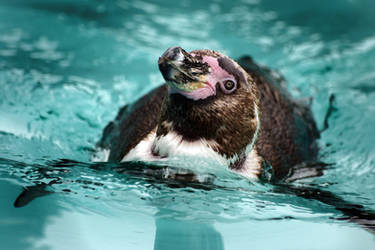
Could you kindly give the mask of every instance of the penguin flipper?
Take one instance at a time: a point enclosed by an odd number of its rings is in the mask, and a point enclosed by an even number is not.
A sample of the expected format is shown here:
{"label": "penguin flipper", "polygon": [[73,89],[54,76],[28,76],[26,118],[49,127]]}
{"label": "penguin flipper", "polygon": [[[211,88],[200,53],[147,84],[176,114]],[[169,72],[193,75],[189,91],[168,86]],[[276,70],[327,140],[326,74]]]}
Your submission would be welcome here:
{"label": "penguin flipper", "polygon": [[27,205],[32,201],[37,198],[45,196],[54,193],[51,191],[47,190],[47,187],[51,185],[51,183],[42,183],[32,186],[24,187],[22,192],[19,194],[14,203],[14,207],[23,207]]}
{"label": "penguin flipper", "polygon": [[[34,185],[23,187],[23,191],[19,194],[14,203],[13,202],[14,207],[24,207],[37,198],[45,196],[54,193],[49,187],[54,184],[59,184],[61,179],[60,177],[53,177],[53,179],[49,176],[45,172],[45,168],[37,167],[39,174],[43,177],[48,179],[52,179],[49,183],[39,183]],[[72,167],[79,162],[73,160],[65,159],[59,159],[61,160],[52,161],[50,166],[55,168],[68,167]]]}
{"label": "penguin flipper", "polygon": [[290,168],[288,175],[282,180],[282,182],[289,183],[299,180],[308,178],[319,177],[323,175],[325,170],[331,166],[334,164],[332,164],[319,161],[305,161]]}

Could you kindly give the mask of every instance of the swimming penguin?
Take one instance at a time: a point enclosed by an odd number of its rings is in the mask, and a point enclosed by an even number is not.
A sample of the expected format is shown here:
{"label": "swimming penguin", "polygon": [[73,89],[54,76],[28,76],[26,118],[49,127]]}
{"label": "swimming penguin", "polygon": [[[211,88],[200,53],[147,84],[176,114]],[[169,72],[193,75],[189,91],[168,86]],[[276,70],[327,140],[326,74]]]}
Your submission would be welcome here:
{"label": "swimming penguin", "polygon": [[[243,57],[237,62],[220,53],[209,50],[197,50],[189,53],[178,47],[174,47],[167,50],[159,59],[159,68],[166,83],[147,94],[133,104],[122,108],[115,119],[106,126],[98,146],[108,152],[107,161],[125,163],[115,164],[113,171],[130,176],[137,176],[152,183],[162,183],[172,187],[183,187],[202,188],[207,190],[223,188],[215,183],[200,183],[192,175],[164,177],[169,168],[144,164],[136,161],[157,161],[176,156],[191,156],[211,159],[248,178],[263,180],[264,174],[271,172],[273,192],[291,194],[304,198],[316,200],[331,206],[344,214],[336,219],[354,222],[375,233],[375,212],[361,205],[344,200],[339,196],[317,186],[290,184],[294,180],[321,175],[324,168],[317,160],[318,149],[316,141],[320,136],[308,104],[294,100],[287,92],[283,78],[278,74],[253,62],[250,57]],[[50,163],[49,168],[56,171],[46,171],[44,166],[35,164],[34,168],[48,183],[38,182],[34,185],[25,187],[14,202],[15,207],[25,206],[36,198],[54,193],[52,187],[63,183],[64,175],[77,166],[108,171],[105,163],[84,163],[66,159],[60,159]],[[328,109],[324,130],[328,127],[327,118],[332,110]],[[24,167],[23,163],[14,162],[14,166]],[[65,187],[63,192],[71,192]]]}
{"label": "swimming penguin", "polygon": [[191,156],[205,158],[216,161],[231,170],[251,179],[259,179],[266,169],[271,169],[273,177],[277,179],[288,178],[292,167],[316,159],[318,151],[316,140],[320,135],[308,105],[292,99],[284,86],[285,82],[280,75],[254,63],[250,57],[243,57],[237,62],[219,52],[208,50],[198,50],[187,52],[179,47],[171,47],[162,54],[158,61],[160,71],[166,83],[147,94],[132,105],[123,107],[118,114],[115,120],[107,125],[97,146],[108,153],[107,161],[115,162],[140,160],[145,161],[153,161],[178,156]]}

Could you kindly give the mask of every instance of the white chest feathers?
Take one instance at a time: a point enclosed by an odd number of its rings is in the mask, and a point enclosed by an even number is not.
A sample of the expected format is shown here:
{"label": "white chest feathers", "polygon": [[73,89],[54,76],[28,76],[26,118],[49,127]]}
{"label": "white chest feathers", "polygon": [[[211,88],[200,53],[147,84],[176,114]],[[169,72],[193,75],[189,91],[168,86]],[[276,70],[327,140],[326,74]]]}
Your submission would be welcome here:
{"label": "white chest feathers", "polygon": [[[192,141],[183,140],[181,136],[173,132],[170,132],[164,136],[156,137],[156,130],[154,130],[148,135],[131,150],[124,157],[121,161],[132,161],[136,160],[149,161],[159,161],[176,158],[183,158],[185,157],[190,158],[208,159],[227,168],[233,159],[228,159],[223,156],[212,149],[210,145],[215,145],[216,142],[203,139]],[[257,179],[261,171],[261,160],[254,148],[248,154],[243,167],[236,172],[250,179]]]}

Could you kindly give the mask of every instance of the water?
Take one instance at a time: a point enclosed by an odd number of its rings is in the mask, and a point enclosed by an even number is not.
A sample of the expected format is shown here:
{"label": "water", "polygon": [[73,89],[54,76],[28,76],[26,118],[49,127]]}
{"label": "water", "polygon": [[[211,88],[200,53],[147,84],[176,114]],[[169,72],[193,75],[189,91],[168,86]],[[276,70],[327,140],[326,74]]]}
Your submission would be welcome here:
{"label": "water", "polygon": [[[335,109],[329,121],[330,128],[324,132],[320,141],[322,161],[336,164],[321,177],[308,182],[334,193],[349,201],[363,205],[368,209],[375,210],[375,149],[374,144],[375,108],[375,25],[374,4],[372,0],[294,1],[251,0],[234,2],[228,1],[164,1],[160,3],[140,1],[81,1],[2,0],[0,11],[0,187],[0,235],[1,249],[154,249],[359,249],[375,249],[375,236],[356,224],[334,219],[343,215],[329,205],[273,191],[272,185],[252,183],[235,176],[220,176],[214,183],[222,188],[173,187],[173,183],[165,183],[128,173],[122,174],[113,170],[120,166],[90,164],[90,156],[104,126],[114,117],[121,106],[133,101],[163,82],[157,67],[157,59],[166,48],[177,44],[187,50],[206,48],[222,51],[234,58],[250,53],[258,62],[279,70],[287,78],[289,91],[297,98],[314,98],[312,109],[319,126],[322,128],[330,94],[336,94]],[[35,199],[23,208],[14,208],[13,203],[24,187],[48,182],[52,180],[59,182],[46,189],[54,193]],[[81,162],[73,164],[58,162],[63,158]]]}

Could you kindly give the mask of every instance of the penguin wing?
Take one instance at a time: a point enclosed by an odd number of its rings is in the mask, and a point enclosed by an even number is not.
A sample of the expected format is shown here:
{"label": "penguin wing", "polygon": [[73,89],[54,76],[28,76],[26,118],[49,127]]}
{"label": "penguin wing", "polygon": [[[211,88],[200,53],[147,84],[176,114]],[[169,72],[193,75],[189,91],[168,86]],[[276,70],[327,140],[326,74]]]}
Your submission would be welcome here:
{"label": "penguin wing", "polygon": [[114,121],[111,121],[105,128],[101,140],[97,143],[97,147],[110,150],[108,161],[114,162],[118,162],[133,148],[157,126],[159,115],[163,100],[167,93],[167,86],[164,84],[147,94],[131,105],[127,105],[121,108]]}

